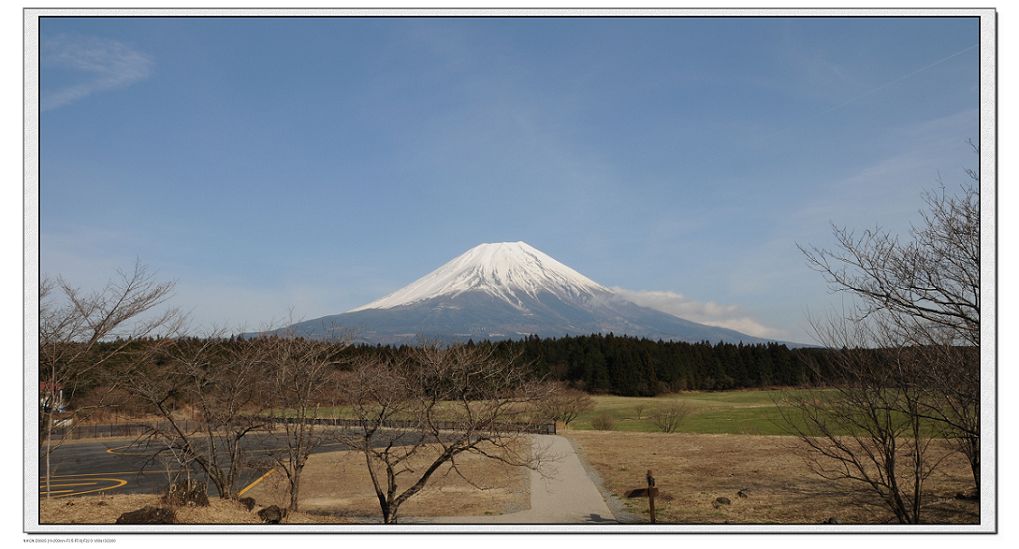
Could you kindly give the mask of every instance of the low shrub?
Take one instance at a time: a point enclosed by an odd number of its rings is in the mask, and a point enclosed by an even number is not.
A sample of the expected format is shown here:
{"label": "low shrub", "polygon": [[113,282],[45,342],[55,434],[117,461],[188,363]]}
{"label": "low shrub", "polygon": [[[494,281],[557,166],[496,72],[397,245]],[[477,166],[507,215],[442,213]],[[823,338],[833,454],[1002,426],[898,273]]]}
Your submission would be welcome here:
{"label": "low shrub", "polygon": [[591,420],[592,429],[598,430],[611,431],[615,425],[615,418],[606,413],[601,413]]}

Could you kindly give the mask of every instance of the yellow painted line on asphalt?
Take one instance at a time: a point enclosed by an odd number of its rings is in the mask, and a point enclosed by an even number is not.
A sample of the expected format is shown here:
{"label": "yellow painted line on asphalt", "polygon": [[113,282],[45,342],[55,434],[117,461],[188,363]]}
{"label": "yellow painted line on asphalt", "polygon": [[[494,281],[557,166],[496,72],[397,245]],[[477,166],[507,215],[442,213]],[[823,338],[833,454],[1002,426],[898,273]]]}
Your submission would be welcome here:
{"label": "yellow painted line on asphalt", "polygon": [[52,497],[65,497],[83,495],[85,494],[113,490],[129,484],[127,480],[116,478],[97,478],[98,481],[107,481],[113,483],[112,485],[104,486],[90,490],[74,491],[69,490],[64,492],[72,492],[70,493],[65,493]]}
{"label": "yellow painted line on asphalt", "polygon": [[270,469],[270,470],[258,478],[238,492],[238,496],[242,496],[248,491],[256,486],[264,480],[274,472],[274,469]]}
{"label": "yellow painted line on asphalt", "polygon": [[[275,469],[270,469],[270,470],[258,478],[238,492],[238,496],[243,496],[247,492],[259,484],[271,475]],[[267,449],[255,450],[258,451],[265,451],[269,452],[274,451],[282,451],[288,448],[281,448],[275,449]],[[339,445],[343,443],[327,443],[319,446],[321,447]]]}
{"label": "yellow painted line on asphalt", "polygon": [[122,446],[109,448],[106,449],[106,453],[115,455],[132,456],[146,456],[151,455],[152,452],[124,452],[120,450],[134,446],[135,445],[130,444]]}
{"label": "yellow painted line on asphalt", "polygon": [[[59,478],[51,477],[50,490],[46,491],[45,477],[41,477],[40,494],[52,498],[76,496],[80,495],[117,489],[128,484],[127,480],[111,476],[123,473],[117,473],[106,472],[102,473],[86,473],[78,475],[63,475]],[[78,488],[76,489],[58,489],[54,488]],[[132,474],[128,472],[122,474]],[[91,489],[81,489],[87,487]]]}
{"label": "yellow painted line on asphalt", "polygon": [[[88,473],[73,474],[51,475],[51,478],[57,479],[60,478],[70,478],[94,476],[109,475],[127,475],[139,473],[139,471],[127,471],[123,472],[110,472]],[[40,476],[40,479],[45,479],[45,476]]]}

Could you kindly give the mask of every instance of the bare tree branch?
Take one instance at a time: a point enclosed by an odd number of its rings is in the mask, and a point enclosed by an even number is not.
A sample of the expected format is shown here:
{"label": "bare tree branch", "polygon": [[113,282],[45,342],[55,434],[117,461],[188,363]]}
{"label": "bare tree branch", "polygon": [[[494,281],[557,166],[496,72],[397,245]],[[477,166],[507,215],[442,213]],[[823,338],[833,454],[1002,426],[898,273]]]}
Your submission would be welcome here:
{"label": "bare tree branch", "polygon": [[[413,349],[409,357],[363,356],[356,359],[346,380],[344,395],[360,426],[358,431],[343,438],[345,444],[363,453],[385,523],[397,523],[400,506],[424,488],[435,473],[456,467],[457,456],[470,453],[514,466],[537,468],[549,458],[533,447],[527,431],[548,421],[540,409],[553,390],[551,386],[539,380],[532,379],[530,369],[516,357],[499,357],[491,346],[463,346],[443,347],[427,345]],[[426,455],[430,456],[427,465],[417,471],[407,465],[414,456]]]}

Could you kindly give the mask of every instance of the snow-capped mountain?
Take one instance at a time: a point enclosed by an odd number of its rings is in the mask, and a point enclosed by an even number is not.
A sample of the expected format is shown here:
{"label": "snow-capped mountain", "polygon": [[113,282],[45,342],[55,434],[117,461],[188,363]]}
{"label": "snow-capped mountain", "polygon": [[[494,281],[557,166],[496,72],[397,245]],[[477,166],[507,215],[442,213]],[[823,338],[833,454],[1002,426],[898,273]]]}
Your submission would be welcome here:
{"label": "snow-capped mountain", "polygon": [[449,341],[473,339],[514,339],[534,334],[544,337],[609,333],[668,340],[755,343],[765,341],[730,329],[703,325],[633,303],[524,242],[480,244],[414,282],[377,300],[344,313],[298,323],[285,329],[288,333],[315,338],[348,337],[368,343],[411,343],[419,339]]}
{"label": "snow-capped mountain", "polygon": [[378,300],[348,311],[353,312],[374,309],[390,309],[411,305],[439,297],[453,298],[471,292],[477,292],[505,302],[524,313],[528,312],[525,302],[529,299],[538,299],[540,294],[548,294],[562,300],[589,300],[595,297],[611,294],[609,290],[524,242],[482,244],[475,247],[407,286]]}

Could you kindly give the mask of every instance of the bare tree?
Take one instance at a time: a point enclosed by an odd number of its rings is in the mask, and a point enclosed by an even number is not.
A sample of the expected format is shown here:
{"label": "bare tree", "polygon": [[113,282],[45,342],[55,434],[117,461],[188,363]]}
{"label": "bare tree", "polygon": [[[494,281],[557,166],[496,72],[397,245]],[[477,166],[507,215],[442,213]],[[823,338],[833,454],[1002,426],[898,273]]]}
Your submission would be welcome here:
{"label": "bare tree", "polygon": [[257,444],[248,443],[251,435],[267,425],[264,384],[266,365],[263,349],[253,342],[242,340],[228,342],[218,336],[202,339],[181,338],[167,343],[148,365],[132,369],[124,379],[134,396],[146,404],[148,411],[162,420],[152,425],[146,441],[147,446],[157,449],[154,456],[169,455],[179,464],[181,473],[190,477],[192,465],[196,466],[215,487],[221,498],[236,498],[235,484],[244,468],[251,466],[250,452]]}
{"label": "bare tree", "polygon": [[919,413],[926,419],[938,422],[947,427],[945,435],[966,458],[969,463],[976,497],[980,492],[980,374],[979,347],[931,343],[926,345],[913,347],[919,362],[924,365],[918,376],[918,385],[925,393],[919,404]]}
{"label": "bare tree", "polygon": [[[51,457],[73,430],[109,405],[108,397],[122,386],[119,379],[105,375],[114,362],[124,359],[137,347],[137,340],[150,336],[158,331],[173,332],[179,328],[180,316],[176,310],[155,311],[172,296],[173,282],[158,282],[152,273],[142,264],[136,263],[132,271],[121,271],[101,289],[91,292],[77,288],[62,277],[44,278],[40,284],[39,307],[39,445],[45,464],[44,474],[48,495],[52,470]],[[89,390],[93,391],[87,405],[80,405],[80,397]],[[58,428],[63,436],[56,437]]]}
{"label": "bare tree", "polygon": [[667,433],[674,433],[683,422],[690,415],[690,407],[685,403],[676,403],[665,407],[654,410],[651,415],[651,422],[661,431]]}
{"label": "bare tree", "polygon": [[586,392],[571,388],[563,382],[557,382],[551,385],[551,390],[541,406],[541,413],[551,421],[562,422],[566,427],[581,414],[594,408],[594,403],[592,399]]}
{"label": "bare tree", "polygon": [[603,431],[610,431],[615,428],[616,418],[611,415],[607,412],[602,412],[591,419],[591,425],[593,429]]}
{"label": "bare tree", "polygon": [[642,402],[638,402],[634,407],[634,412],[636,420],[642,420],[647,409],[646,404]]}
{"label": "bare tree", "polygon": [[311,453],[328,439],[328,434],[317,424],[324,404],[328,409],[336,405],[339,394],[335,385],[337,358],[346,344],[308,340],[302,338],[271,336],[255,340],[267,365],[265,401],[271,404],[274,417],[271,425],[271,433],[283,435],[284,452],[269,454],[275,466],[285,474],[288,483],[289,509],[295,512],[298,508],[302,473]]}
{"label": "bare tree", "polygon": [[346,382],[346,397],[360,426],[356,434],[344,438],[347,444],[362,453],[385,523],[396,523],[401,505],[423,489],[436,472],[445,467],[463,477],[457,466],[457,459],[466,454],[474,454],[515,466],[537,469],[547,457],[532,445],[525,431],[543,421],[536,409],[549,393],[548,385],[531,378],[531,371],[515,357],[498,357],[491,346],[423,346],[413,350],[410,357],[364,356],[357,359]]}
{"label": "bare tree", "polygon": [[926,207],[921,213],[921,222],[913,227],[905,242],[887,231],[872,229],[858,235],[844,228],[833,228],[838,246],[835,251],[816,248],[802,249],[812,267],[822,273],[834,291],[848,293],[856,298],[846,317],[853,322],[866,323],[884,332],[880,338],[889,347],[912,348],[911,355],[923,355],[922,367],[915,369],[910,381],[926,393],[916,403],[917,413],[950,428],[948,435],[970,462],[975,488],[980,491],[980,392],[979,357],[980,329],[980,242],[978,176],[974,171],[966,171],[972,182],[962,186],[959,194],[949,194],[944,187],[924,195]]}
{"label": "bare tree", "polygon": [[859,483],[875,495],[900,523],[921,523],[924,503],[925,482],[947,454],[938,451],[935,442],[944,438],[938,424],[924,417],[926,389],[917,382],[924,364],[915,349],[897,344],[886,324],[886,312],[877,312],[866,324],[840,318],[812,322],[818,339],[829,347],[838,350],[832,354],[826,373],[829,386],[788,399],[794,413],[782,412],[788,424],[810,451],[807,457],[812,470],[824,478],[835,481],[846,480]]}

